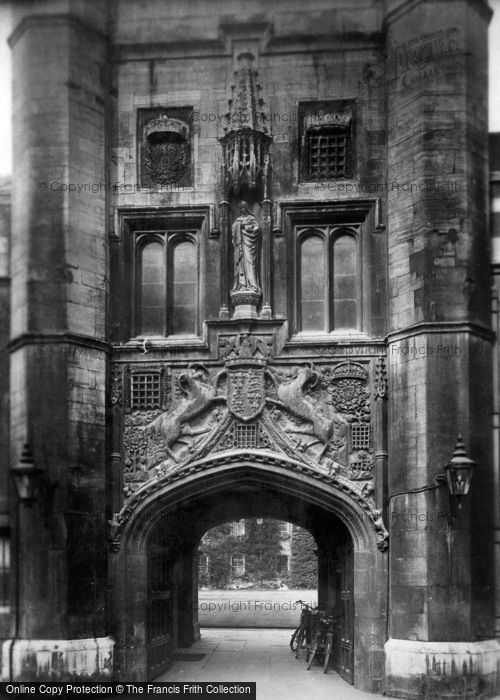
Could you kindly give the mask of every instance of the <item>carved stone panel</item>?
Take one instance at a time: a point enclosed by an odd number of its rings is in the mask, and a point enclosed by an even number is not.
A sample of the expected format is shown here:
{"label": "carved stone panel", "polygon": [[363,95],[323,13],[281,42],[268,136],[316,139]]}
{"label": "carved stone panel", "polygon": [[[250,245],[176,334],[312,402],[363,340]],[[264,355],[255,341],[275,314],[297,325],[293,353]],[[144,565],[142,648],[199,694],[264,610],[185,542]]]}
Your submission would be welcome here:
{"label": "carved stone panel", "polygon": [[335,474],[351,481],[370,482],[373,477],[373,443],[368,366],[351,360],[316,366],[309,362],[296,365],[274,363],[271,358],[272,338],[247,334],[224,337],[219,350],[225,364],[209,367],[194,363],[186,367],[168,368],[160,363],[151,366],[129,367],[125,368],[123,449],[125,494],[129,495],[146,482],[163,474],[171,473],[192,462],[226,450],[266,450],[285,455],[325,474]]}
{"label": "carved stone panel", "polygon": [[138,494],[150,492],[160,481],[180,478],[181,473],[205,469],[233,455],[254,461],[281,460],[299,472],[310,473],[347,491],[368,509],[383,544],[386,539],[383,523],[373,501],[373,432],[371,410],[370,362],[341,361],[317,364],[272,360],[272,338],[245,333],[226,337],[220,340],[219,349],[220,360],[210,366],[197,363],[182,367],[160,362],[154,365],[126,366],[123,373],[123,387],[120,387],[121,370],[112,373],[113,399],[116,403],[120,390],[124,397],[122,410],[123,428],[122,450],[124,494],[127,504]]}
{"label": "carved stone panel", "polygon": [[193,112],[192,108],[155,108],[138,110],[137,127],[138,131],[139,167],[140,183],[142,187],[152,188],[164,186],[192,186],[192,167],[191,163]]}

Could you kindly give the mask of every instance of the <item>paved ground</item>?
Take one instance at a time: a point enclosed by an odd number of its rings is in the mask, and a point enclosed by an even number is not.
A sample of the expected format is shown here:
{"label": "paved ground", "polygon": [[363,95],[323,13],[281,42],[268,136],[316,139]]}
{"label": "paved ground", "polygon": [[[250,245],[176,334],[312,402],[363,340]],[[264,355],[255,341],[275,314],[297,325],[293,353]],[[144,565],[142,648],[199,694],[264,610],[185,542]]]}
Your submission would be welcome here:
{"label": "paved ground", "polygon": [[205,654],[203,659],[196,661],[175,661],[169,672],[154,680],[181,682],[214,681],[257,682],[257,700],[306,700],[310,698],[317,700],[357,700],[368,699],[375,700],[380,696],[366,693],[356,690],[332,671],[325,675],[320,665],[313,665],[310,671],[306,671],[305,659],[296,660],[288,646],[291,630],[279,629],[202,629],[202,639],[191,647],[185,650],[186,654]]}
{"label": "paved ground", "polygon": [[198,609],[200,626],[205,627],[254,628],[260,627],[269,628],[288,628],[297,626],[300,616],[300,606],[295,602],[300,599],[314,606],[317,602],[317,590],[265,590],[241,589],[239,590],[212,590],[199,592]]}

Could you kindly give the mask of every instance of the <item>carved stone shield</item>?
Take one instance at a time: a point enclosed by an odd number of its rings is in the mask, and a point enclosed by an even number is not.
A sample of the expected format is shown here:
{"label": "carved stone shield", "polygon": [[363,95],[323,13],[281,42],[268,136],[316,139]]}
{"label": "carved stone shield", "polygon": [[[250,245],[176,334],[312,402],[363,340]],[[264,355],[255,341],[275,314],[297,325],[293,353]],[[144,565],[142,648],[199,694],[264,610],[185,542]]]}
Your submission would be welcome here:
{"label": "carved stone shield", "polygon": [[240,420],[249,421],[256,417],[261,411],[264,406],[265,394],[265,367],[240,367],[236,368],[227,368],[228,387],[227,398],[228,407],[232,414]]}

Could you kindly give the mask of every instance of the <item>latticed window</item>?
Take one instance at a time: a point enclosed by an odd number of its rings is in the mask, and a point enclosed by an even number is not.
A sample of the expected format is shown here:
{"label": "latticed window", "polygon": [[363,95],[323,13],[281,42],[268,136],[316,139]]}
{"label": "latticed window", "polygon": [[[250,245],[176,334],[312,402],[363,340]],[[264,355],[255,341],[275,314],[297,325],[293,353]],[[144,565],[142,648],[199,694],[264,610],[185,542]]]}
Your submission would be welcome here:
{"label": "latticed window", "polygon": [[362,449],[363,450],[370,450],[372,445],[372,426],[368,423],[352,423],[350,427],[351,443],[351,449],[356,450]]}
{"label": "latticed window", "polygon": [[130,407],[133,409],[152,409],[161,408],[161,376],[160,372],[134,372],[131,376]]}
{"label": "latticed window", "polygon": [[233,577],[239,577],[245,574],[245,556],[241,554],[231,555],[231,573]]}
{"label": "latticed window", "polygon": [[302,163],[303,161],[303,173],[306,180],[326,180],[338,178],[352,178],[352,143],[350,126],[313,126],[307,130],[304,137]]}
{"label": "latticed window", "polygon": [[252,448],[257,446],[257,438],[258,436],[256,424],[235,424],[235,439],[236,447],[241,448]]}
{"label": "latticed window", "polygon": [[371,478],[373,470],[373,464],[370,460],[366,459],[361,459],[353,461],[349,465],[349,470],[348,474],[350,479],[356,480],[357,479],[362,480]]}
{"label": "latticed window", "polygon": [[334,130],[320,127],[307,134],[307,171],[309,177],[320,180],[344,177],[351,177],[350,152],[351,148],[349,130],[341,127]]}

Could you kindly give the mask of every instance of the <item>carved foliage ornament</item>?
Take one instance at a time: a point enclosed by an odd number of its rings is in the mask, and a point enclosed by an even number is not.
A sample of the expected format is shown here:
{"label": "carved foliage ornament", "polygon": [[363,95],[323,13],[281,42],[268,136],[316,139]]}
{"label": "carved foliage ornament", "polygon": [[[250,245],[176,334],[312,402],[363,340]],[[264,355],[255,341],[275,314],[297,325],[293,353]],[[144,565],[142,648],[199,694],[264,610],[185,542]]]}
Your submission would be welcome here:
{"label": "carved foliage ornament", "polygon": [[[134,371],[127,370],[129,389],[129,410],[125,408],[123,441],[124,455],[124,492],[128,501],[161,479],[171,478],[196,464],[211,464],[212,455],[231,453],[242,455],[248,449],[255,461],[260,451],[269,462],[281,456],[298,470],[307,470],[321,478],[332,479],[350,492],[373,509],[373,452],[367,365],[350,361],[320,366],[307,363],[293,367],[271,364],[272,337],[240,334],[221,339],[221,354],[224,360],[223,368],[194,363],[185,368],[163,370],[161,383],[148,382],[142,375],[136,382],[136,392],[152,391],[153,400],[158,401],[156,391],[159,385],[168,399],[168,411],[164,401],[148,409],[130,407],[130,385]],[[380,530],[382,541],[384,536],[380,516],[370,510],[373,525]],[[149,367],[153,374],[160,366]]]}
{"label": "carved foliage ornament", "polygon": [[[293,367],[280,367],[269,364],[273,337],[240,334],[221,339],[221,353],[225,366],[220,370],[195,363],[184,369],[166,371],[155,365],[149,368],[152,377],[148,378],[146,369],[127,371],[128,384],[123,442],[125,491],[128,496],[143,484],[156,477],[176,470],[192,461],[226,449],[266,449],[298,459],[323,473],[336,474],[352,481],[368,482],[373,476],[373,451],[367,369],[364,365],[350,361],[319,367],[309,363]],[[153,404],[139,404],[149,390]],[[132,381],[136,389],[131,392]]]}

